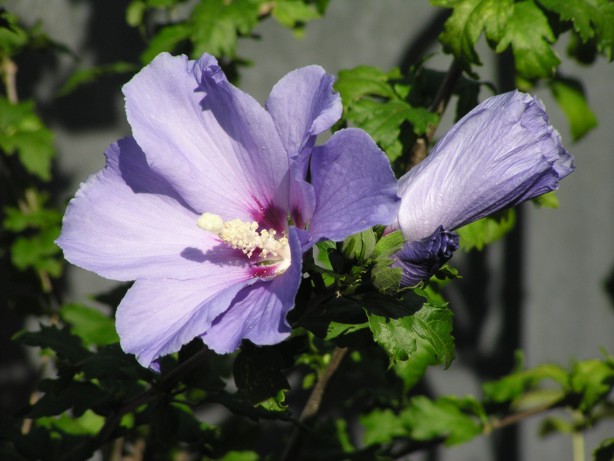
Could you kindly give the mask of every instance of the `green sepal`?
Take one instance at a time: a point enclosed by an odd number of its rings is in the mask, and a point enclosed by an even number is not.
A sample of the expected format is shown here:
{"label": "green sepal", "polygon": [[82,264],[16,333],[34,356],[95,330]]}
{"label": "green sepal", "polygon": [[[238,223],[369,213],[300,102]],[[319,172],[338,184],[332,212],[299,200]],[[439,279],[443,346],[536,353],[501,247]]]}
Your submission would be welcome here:
{"label": "green sepal", "polygon": [[376,237],[373,229],[366,229],[368,230],[349,236],[343,241],[341,249],[343,254],[347,259],[359,262],[362,262],[370,258],[376,246]]}

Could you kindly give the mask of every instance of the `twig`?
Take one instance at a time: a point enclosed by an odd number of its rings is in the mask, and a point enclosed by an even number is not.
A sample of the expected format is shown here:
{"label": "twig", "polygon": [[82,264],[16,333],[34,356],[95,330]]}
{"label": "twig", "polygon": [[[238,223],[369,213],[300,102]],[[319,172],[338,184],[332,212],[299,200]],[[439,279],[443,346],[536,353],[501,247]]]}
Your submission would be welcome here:
{"label": "twig", "polygon": [[282,461],[293,461],[297,459],[297,455],[302,445],[305,434],[305,428],[311,426],[318,414],[327,385],[348,352],[348,348],[341,348],[337,347],[332,354],[330,361],[314,387],[303,409],[299,418],[300,426],[295,427],[286,446],[283,454],[281,458]]}
{"label": "twig", "polygon": [[[445,111],[454,89],[458,80],[462,75],[463,70],[458,60],[454,59],[442,83],[439,88],[435,97],[428,111],[438,114],[440,120]],[[428,146],[431,144],[438,126],[438,124],[434,124],[429,126],[425,135],[417,139],[413,146],[408,156],[407,171],[408,171],[422,161],[427,155]]]}
{"label": "twig", "polygon": [[172,384],[182,376],[197,367],[209,353],[209,350],[204,349],[179,365],[161,378],[158,385],[150,388],[126,402],[120,407],[113,411],[107,418],[104,425],[95,437],[78,446],[66,455],[64,459],[68,460],[77,459],[87,459],[91,454],[104,445],[113,433],[124,415],[133,411],[142,405],[148,403],[156,398],[159,392],[159,388],[163,388]]}
{"label": "twig", "polygon": [[569,404],[568,399],[563,399],[556,402],[536,407],[522,412],[510,414],[499,419],[494,419],[485,424],[483,431],[483,435],[489,435],[492,431],[504,428],[505,427],[516,424],[531,417],[554,409],[563,407]]}
{"label": "twig", "polygon": [[10,58],[6,57],[2,61],[2,71],[4,78],[4,83],[6,88],[7,96],[8,101],[12,104],[18,104],[18,97],[16,83],[17,66]]}

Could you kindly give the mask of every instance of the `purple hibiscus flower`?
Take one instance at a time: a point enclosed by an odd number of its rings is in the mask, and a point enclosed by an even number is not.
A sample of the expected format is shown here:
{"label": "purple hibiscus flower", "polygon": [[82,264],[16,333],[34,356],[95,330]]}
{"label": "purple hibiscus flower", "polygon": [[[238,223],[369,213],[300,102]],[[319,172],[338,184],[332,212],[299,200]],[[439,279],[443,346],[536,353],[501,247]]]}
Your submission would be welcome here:
{"label": "purple hibiscus flower", "polygon": [[574,170],[573,159],[563,147],[558,133],[550,124],[543,106],[539,100],[530,95],[515,91],[489,98],[471,111],[453,126],[436,145],[429,156],[399,180],[399,194],[402,199],[397,222],[392,228],[401,229],[406,242],[405,246],[396,254],[397,265],[403,268],[403,285],[410,286],[427,279],[445,263],[458,248],[458,236],[451,231],[498,211],[558,188],[559,181]]}
{"label": "purple hibiscus flower", "polygon": [[315,136],[328,129],[341,115],[340,97],[332,90],[332,77],[315,65],[293,71],[276,84],[264,107],[229,83],[213,56],[204,55],[197,61],[162,53],[124,86],[127,115],[133,134],[112,144],[106,152],[107,166],[83,184],[67,209],[58,243],[69,262],[114,280],[135,281],[118,307],[116,325],[124,351],[135,354],[141,365],[155,368],[158,357],[178,351],[181,346],[198,337],[213,350],[223,354],[235,350],[244,338],[261,345],[279,343],[291,332],[285,316],[292,307],[301,278],[302,253],[320,239],[339,240],[377,224],[390,224],[398,210],[397,185],[387,159],[363,130],[351,129],[338,131],[324,145],[315,146]]}

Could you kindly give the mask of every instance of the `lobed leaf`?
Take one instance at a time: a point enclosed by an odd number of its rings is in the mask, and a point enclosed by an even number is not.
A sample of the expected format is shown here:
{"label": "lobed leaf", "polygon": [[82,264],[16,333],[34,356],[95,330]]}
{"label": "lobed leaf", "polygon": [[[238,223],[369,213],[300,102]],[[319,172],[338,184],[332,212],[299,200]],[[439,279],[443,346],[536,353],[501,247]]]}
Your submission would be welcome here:
{"label": "lobed leaf", "polygon": [[528,79],[551,77],[560,62],[551,45],[556,39],[546,16],[538,6],[531,0],[526,0],[514,4],[513,12],[509,18],[502,37],[495,49],[499,53],[511,46],[514,55],[517,73],[523,78]]}
{"label": "lobed leaf", "polygon": [[21,162],[27,171],[42,180],[47,181],[51,180],[51,162],[55,155],[55,150],[53,146],[53,133],[47,129],[34,111],[34,104],[28,101],[12,104],[6,98],[0,97],[0,149],[10,155],[17,154]]}
{"label": "lobed leaf", "polygon": [[430,125],[437,123],[438,119],[437,115],[422,107],[414,107],[408,101],[411,87],[401,81],[402,75],[397,68],[389,72],[384,72],[374,67],[360,66],[353,69],[340,71],[338,80],[335,84],[335,89],[339,92],[344,105],[344,117],[346,121],[368,132],[384,151],[392,162],[401,156],[403,149],[403,144],[400,138],[402,125],[409,122],[415,135],[424,134]]}
{"label": "lobed leaf", "polygon": [[503,37],[507,23],[513,11],[513,0],[471,0],[439,1],[434,0],[430,2],[437,6],[450,7],[455,9],[445,24],[444,31],[440,36],[440,40],[445,50],[460,59],[467,69],[472,64],[482,64],[475,50],[475,46],[483,31],[489,40],[499,42]]}
{"label": "lobed leaf", "polygon": [[452,314],[446,305],[437,305],[426,303],[414,314],[393,318],[389,316],[382,316],[372,313],[368,313],[369,325],[374,339],[389,355],[392,363],[408,360],[417,349],[419,344],[427,343],[430,348],[432,360],[445,366],[449,366],[454,357],[454,340],[452,334]]}

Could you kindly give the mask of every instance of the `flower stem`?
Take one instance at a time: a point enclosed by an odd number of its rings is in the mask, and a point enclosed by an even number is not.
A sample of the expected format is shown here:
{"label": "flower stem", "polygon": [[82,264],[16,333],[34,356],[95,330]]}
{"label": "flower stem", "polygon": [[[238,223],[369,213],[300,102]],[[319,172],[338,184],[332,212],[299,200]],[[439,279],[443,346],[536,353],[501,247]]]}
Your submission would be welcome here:
{"label": "flower stem", "polygon": [[573,457],[573,461],[585,461],[585,445],[584,434],[579,431],[574,431],[571,436],[572,440]]}
{"label": "flower stem", "polygon": [[316,418],[319,411],[324,393],[329,382],[347,354],[349,349],[337,347],[333,352],[329,363],[320,376],[309,397],[303,409],[299,418],[299,422],[302,426],[296,426],[293,431],[283,453],[281,460],[286,461],[296,460],[306,434],[305,428],[311,427]]}
{"label": "flower stem", "polygon": [[8,101],[12,104],[17,104],[18,102],[17,88],[16,83],[17,65],[10,58],[6,57],[2,60],[2,71],[4,78],[4,82],[6,90],[7,96]]}

